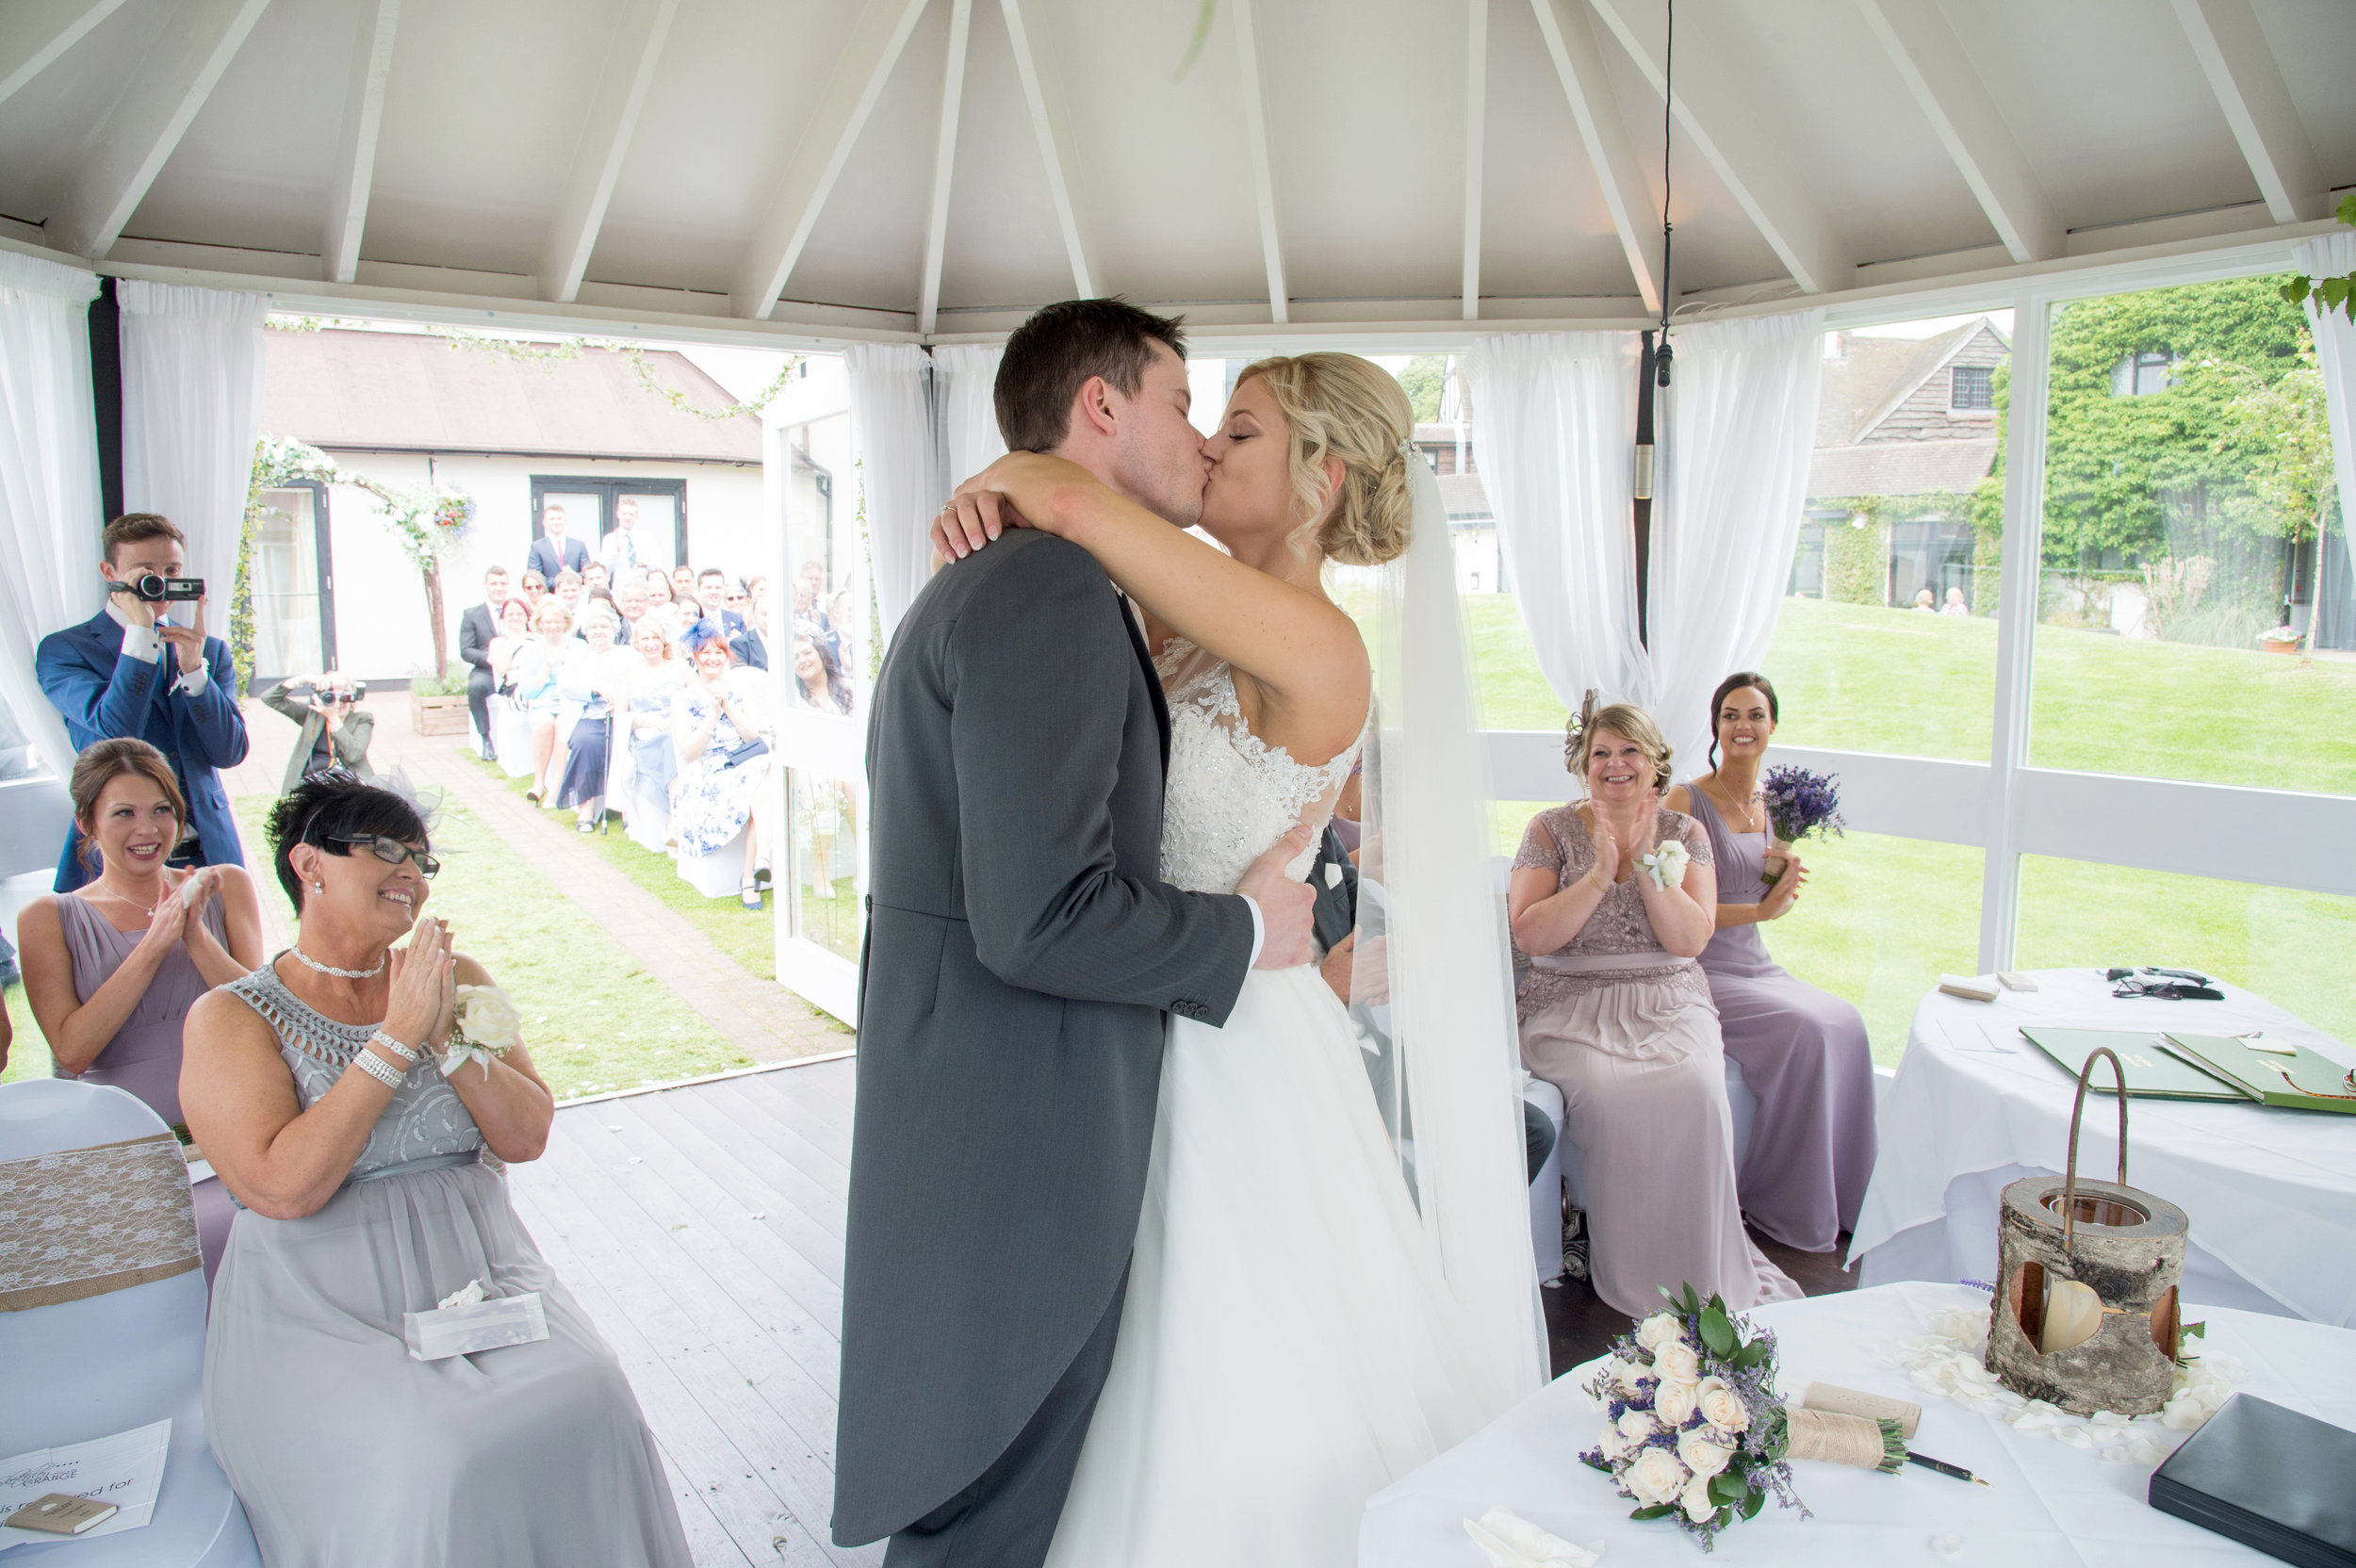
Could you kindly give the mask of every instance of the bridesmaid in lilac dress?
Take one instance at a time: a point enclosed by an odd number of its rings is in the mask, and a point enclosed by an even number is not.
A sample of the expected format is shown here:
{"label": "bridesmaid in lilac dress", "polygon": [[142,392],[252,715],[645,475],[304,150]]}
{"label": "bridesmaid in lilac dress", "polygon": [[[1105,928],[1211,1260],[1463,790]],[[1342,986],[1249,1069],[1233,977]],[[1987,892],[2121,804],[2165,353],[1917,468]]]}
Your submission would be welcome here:
{"label": "bridesmaid in lilac dress", "polygon": [[1668,807],[1690,813],[1707,834],[1718,869],[1717,930],[1700,956],[1717,1009],[1726,1053],[1739,1063],[1759,1104],[1738,1182],[1744,1217],[1763,1233],[1802,1251],[1829,1252],[1856,1221],[1877,1152],[1872,1056],[1858,1009],[1788,972],[1771,959],[1759,926],[1790,911],[1807,876],[1798,858],[1772,887],[1759,874],[1769,839],[1763,807],[1755,798],[1779,707],[1772,685],[1763,675],[1742,671],[1722,682],[1712,700],[1713,771],[1670,792]]}
{"label": "bridesmaid in lilac dress", "polygon": [[[174,1126],[185,1123],[180,1102],[183,1025],[193,1004],[213,987],[243,976],[261,960],[259,911],[252,882],[240,866],[218,866],[182,873],[163,864],[185,827],[186,811],[176,780],[164,756],[142,740],[118,739],[97,743],[78,758],[70,782],[77,825],[98,863],[96,877],[77,891],[38,898],[19,917],[26,997],[50,1046],[55,1075],[122,1087]],[[191,1189],[206,1276],[209,1282],[224,1250],[236,1206],[218,1179],[207,1177]]]}

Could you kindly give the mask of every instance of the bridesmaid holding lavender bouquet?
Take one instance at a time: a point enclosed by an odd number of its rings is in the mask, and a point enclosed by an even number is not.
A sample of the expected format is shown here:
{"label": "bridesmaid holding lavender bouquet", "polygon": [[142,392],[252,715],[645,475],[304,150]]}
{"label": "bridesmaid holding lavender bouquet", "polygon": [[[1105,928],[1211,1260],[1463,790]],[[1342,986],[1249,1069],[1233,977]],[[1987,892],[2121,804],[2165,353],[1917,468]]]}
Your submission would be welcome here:
{"label": "bridesmaid holding lavender bouquet", "polygon": [[1800,855],[1792,851],[1786,871],[1770,884],[1760,874],[1772,835],[1759,791],[1765,753],[1780,714],[1775,690],[1764,675],[1742,671],[1722,680],[1711,701],[1712,771],[1669,792],[1666,806],[1692,815],[1707,833],[1719,872],[1716,931],[1699,957],[1718,1013],[1726,1054],[1738,1062],[1759,1103],[1737,1184],[1746,1220],[1774,1239],[1804,1251],[1828,1252],[1854,1225],[1877,1154],[1872,1061],[1866,1030],[1857,1008],[1787,972],[1771,958],[1759,927],[1790,912],[1808,878]]}

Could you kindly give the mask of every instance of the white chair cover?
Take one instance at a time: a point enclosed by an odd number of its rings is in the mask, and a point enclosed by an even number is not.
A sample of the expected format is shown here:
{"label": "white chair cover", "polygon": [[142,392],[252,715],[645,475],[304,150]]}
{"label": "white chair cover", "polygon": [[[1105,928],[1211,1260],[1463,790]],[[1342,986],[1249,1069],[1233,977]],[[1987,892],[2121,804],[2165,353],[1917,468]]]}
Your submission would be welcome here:
{"label": "white chair cover", "polygon": [[[172,1423],[165,1476],[150,1525],[98,1539],[18,1546],[6,1559],[15,1568],[57,1553],[71,1553],[71,1568],[259,1568],[261,1560],[245,1516],[205,1442],[200,1397],[207,1302],[204,1273],[190,1268],[171,1277],[76,1299],[0,1314],[0,1367],[6,1367],[6,1397],[0,1397],[0,1456],[116,1434],[169,1417]],[[152,1110],[123,1089],[61,1080],[28,1080],[0,1086],[0,1163],[169,1133]],[[21,1226],[35,1217],[19,1214],[9,1222]]]}

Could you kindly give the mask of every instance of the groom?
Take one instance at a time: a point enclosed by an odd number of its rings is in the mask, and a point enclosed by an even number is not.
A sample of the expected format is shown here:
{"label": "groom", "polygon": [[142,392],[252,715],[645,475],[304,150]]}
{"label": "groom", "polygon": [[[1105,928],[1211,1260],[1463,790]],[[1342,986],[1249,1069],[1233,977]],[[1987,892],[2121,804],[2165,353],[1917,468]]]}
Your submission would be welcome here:
{"label": "groom", "polygon": [[[1170,725],[1139,629],[1104,573],[1081,547],[1040,532],[1012,530],[990,547],[936,573],[898,628],[875,688],[868,752],[874,823],[848,1224],[833,1538],[847,1546],[891,1535],[886,1563],[1031,1568],[1044,1560],[1111,1358],[1154,1126],[1167,1013],[1223,1023],[1251,967],[1291,967],[1309,959],[1311,892],[1281,873],[1301,843],[1289,839],[1254,866],[1235,896],[1186,892],[1156,881]],[[996,415],[1010,449],[1055,451],[1179,527],[1198,519],[1206,469],[1191,425],[1180,325],[1112,299],[1047,306],[1011,335],[995,384]]]}

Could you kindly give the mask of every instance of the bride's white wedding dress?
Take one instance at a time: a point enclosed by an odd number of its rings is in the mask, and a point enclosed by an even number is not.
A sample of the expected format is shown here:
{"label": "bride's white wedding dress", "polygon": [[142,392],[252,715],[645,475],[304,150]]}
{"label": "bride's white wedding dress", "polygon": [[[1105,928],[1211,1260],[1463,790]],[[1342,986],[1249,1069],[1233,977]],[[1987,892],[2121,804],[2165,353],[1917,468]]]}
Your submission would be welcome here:
{"label": "bride's white wedding dress", "polygon": [[[1354,1562],[1361,1508],[1370,1495],[1481,1426],[1462,1320],[1397,1165],[1348,1014],[1313,967],[1252,972],[1223,1029],[1174,1017],[1166,1052],[1150,1170],[1115,1353],[1049,1558],[1050,1568],[1308,1568]],[[1179,640],[1157,661],[1169,695],[1172,732],[1160,870],[1168,882],[1196,890],[1232,892],[1252,862],[1299,823],[1323,829],[1356,752],[1310,767],[1258,741],[1242,722],[1229,666]]]}

